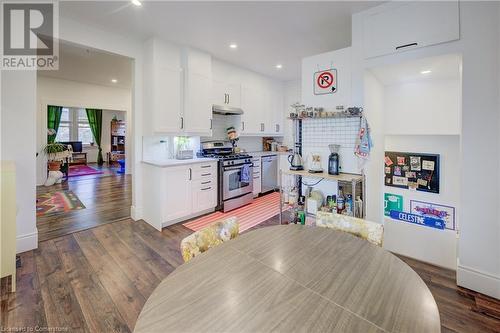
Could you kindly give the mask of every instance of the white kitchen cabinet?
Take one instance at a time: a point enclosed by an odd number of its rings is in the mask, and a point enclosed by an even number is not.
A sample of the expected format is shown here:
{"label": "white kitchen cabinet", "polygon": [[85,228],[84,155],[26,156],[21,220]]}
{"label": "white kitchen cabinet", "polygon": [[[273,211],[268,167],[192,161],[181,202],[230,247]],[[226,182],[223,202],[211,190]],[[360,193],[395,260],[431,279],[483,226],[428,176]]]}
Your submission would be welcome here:
{"label": "white kitchen cabinet", "polygon": [[242,124],[240,131],[241,135],[256,135],[263,134],[262,126],[264,115],[262,94],[257,87],[243,86],[242,89],[242,108],[244,113],[241,118]]}
{"label": "white kitchen cabinet", "polygon": [[233,83],[227,83],[219,81],[214,80],[212,84],[212,98],[213,104],[222,106],[237,107],[241,107],[241,85]]}
{"label": "white kitchen cabinet", "polygon": [[212,77],[211,72],[211,56],[206,53],[189,48],[184,48],[153,38],[145,43],[144,87],[145,107],[150,118],[146,118],[146,130],[154,134],[193,135],[211,136],[212,107],[211,92]]}
{"label": "white kitchen cabinet", "polygon": [[192,193],[192,188],[190,185],[190,174],[189,167],[183,166],[165,168],[164,177],[164,182],[156,186],[166,186],[166,197],[163,203],[163,222],[175,220],[191,214],[192,207],[191,203]]}
{"label": "white kitchen cabinet", "polygon": [[218,184],[217,165],[217,161],[209,161],[205,162],[173,166],[161,167],[148,164],[144,164],[144,170],[143,174],[144,184],[144,203],[143,212],[144,220],[160,231],[163,227],[189,219],[215,210],[217,203],[217,188]]}
{"label": "white kitchen cabinet", "polygon": [[364,48],[365,58],[374,57],[455,40],[459,39],[459,5],[458,1],[448,1],[430,2],[425,1],[421,2],[401,2],[392,4],[366,17],[364,24]]}
{"label": "white kitchen cabinet", "polygon": [[283,89],[274,88],[272,91],[271,100],[271,120],[268,134],[275,136],[281,136],[284,132],[283,128],[284,112],[284,98]]}
{"label": "white kitchen cabinet", "polygon": [[211,92],[211,87],[212,83],[211,78],[204,75],[192,72],[188,70],[186,74],[185,96],[184,107],[184,112],[182,116],[182,128],[186,134],[193,135],[199,135],[210,136],[212,128],[212,115]]}

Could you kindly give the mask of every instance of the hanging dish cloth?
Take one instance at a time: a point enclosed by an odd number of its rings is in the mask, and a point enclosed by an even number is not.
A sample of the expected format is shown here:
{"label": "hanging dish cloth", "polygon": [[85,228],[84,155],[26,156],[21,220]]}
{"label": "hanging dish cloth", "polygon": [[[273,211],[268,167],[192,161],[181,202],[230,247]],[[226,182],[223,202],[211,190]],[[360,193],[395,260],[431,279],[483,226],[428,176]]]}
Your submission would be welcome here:
{"label": "hanging dish cloth", "polygon": [[371,137],[370,131],[371,131],[370,127],[365,117],[362,115],[359,132],[356,142],[354,153],[358,158],[358,164],[361,170],[364,166],[367,160],[369,160],[371,148],[373,147],[373,143]]}
{"label": "hanging dish cloth", "polygon": [[250,183],[250,178],[251,180],[250,173],[250,167],[248,164],[244,164],[241,170],[240,177],[240,182],[243,183]]}

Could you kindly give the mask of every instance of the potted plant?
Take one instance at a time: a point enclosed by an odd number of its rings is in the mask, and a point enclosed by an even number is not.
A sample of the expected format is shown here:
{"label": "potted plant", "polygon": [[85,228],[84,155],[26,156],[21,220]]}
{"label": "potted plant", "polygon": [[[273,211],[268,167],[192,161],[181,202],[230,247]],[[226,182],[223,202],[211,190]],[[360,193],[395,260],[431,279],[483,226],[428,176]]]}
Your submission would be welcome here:
{"label": "potted plant", "polygon": [[69,154],[67,146],[60,143],[49,143],[44,146],[43,151],[46,155],[48,160],[48,165],[49,171],[59,171],[61,166],[62,161],[66,158]]}

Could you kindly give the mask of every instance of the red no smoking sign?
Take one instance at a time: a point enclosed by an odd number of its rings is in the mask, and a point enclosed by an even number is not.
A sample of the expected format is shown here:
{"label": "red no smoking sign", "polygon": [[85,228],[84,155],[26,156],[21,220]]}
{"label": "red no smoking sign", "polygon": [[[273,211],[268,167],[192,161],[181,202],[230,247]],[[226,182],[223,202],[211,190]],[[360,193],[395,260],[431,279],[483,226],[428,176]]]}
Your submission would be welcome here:
{"label": "red no smoking sign", "polygon": [[314,94],[316,95],[327,94],[331,94],[337,91],[337,69],[329,69],[324,71],[314,72]]}

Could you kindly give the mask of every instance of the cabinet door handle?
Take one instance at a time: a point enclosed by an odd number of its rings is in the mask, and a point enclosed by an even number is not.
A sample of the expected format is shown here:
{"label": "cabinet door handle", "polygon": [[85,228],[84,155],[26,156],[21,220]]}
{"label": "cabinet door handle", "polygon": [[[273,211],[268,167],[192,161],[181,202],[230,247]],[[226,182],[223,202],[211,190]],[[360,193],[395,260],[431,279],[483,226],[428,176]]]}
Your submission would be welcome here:
{"label": "cabinet door handle", "polygon": [[276,130],[276,132],[279,132],[279,126],[277,123],[275,126]]}
{"label": "cabinet door handle", "polygon": [[192,180],[192,170],[193,169],[189,168],[189,180]]}
{"label": "cabinet door handle", "polygon": [[181,117],[181,129],[185,128],[184,127],[184,119],[185,118]]}
{"label": "cabinet door handle", "polygon": [[207,182],[203,182],[200,184],[205,185],[209,184],[212,182],[210,181],[205,181]]}
{"label": "cabinet door handle", "polygon": [[243,120],[242,125],[242,131],[246,130],[245,129],[245,123]]}
{"label": "cabinet door handle", "polygon": [[228,98],[228,100],[227,104],[230,104],[230,94],[227,94]]}
{"label": "cabinet door handle", "polygon": [[261,131],[264,132],[265,128],[265,127],[264,123],[261,123]]}
{"label": "cabinet door handle", "polygon": [[225,98],[224,103],[227,104],[228,102],[228,96],[226,93],[224,94]]}
{"label": "cabinet door handle", "polygon": [[413,46],[417,46],[419,44],[415,42],[413,43],[411,43],[403,45],[398,46],[395,48],[396,50],[405,48]]}
{"label": "cabinet door handle", "polygon": [[202,165],[201,168],[209,168],[212,166],[210,165]]}
{"label": "cabinet door handle", "polygon": [[212,131],[213,127],[213,121],[214,120],[210,119],[210,128]]}
{"label": "cabinet door handle", "polygon": [[210,173],[204,173],[206,174],[201,174],[201,176],[209,176],[212,174]]}
{"label": "cabinet door handle", "polygon": [[207,188],[202,188],[201,191],[209,190],[212,188],[210,187],[205,187]]}

